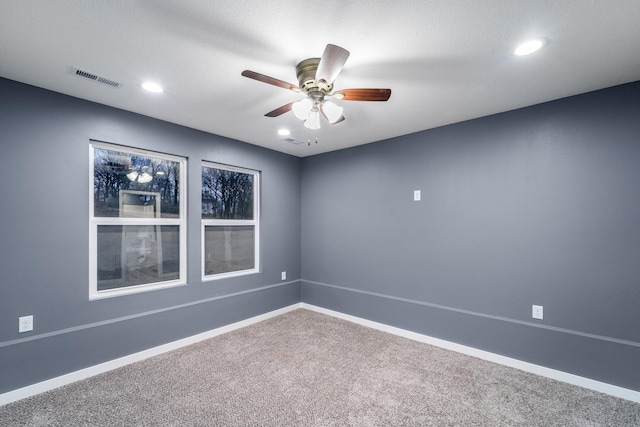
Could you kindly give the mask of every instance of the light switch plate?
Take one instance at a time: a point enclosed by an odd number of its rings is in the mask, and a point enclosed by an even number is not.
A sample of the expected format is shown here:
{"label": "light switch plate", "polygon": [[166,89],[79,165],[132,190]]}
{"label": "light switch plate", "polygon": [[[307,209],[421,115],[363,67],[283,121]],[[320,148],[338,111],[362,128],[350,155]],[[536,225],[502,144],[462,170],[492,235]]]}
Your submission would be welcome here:
{"label": "light switch plate", "polygon": [[420,201],[421,199],[421,190],[414,190],[414,201]]}
{"label": "light switch plate", "polygon": [[543,306],[537,305],[533,305],[532,308],[532,317],[535,319],[543,320]]}

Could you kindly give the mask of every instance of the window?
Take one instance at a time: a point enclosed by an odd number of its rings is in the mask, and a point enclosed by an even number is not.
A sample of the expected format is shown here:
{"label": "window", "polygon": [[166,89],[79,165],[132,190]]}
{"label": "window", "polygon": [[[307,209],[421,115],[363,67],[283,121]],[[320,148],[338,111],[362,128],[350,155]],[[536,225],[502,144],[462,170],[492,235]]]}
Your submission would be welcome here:
{"label": "window", "polygon": [[203,280],[208,280],[259,272],[259,172],[207,162],[202,163],[202,232]]}
{"label": "window", "polygon": [[126,294],[177,285],[186,283],[186,259],[185,192],[183,186],[186,170],[186,159],[179,157],[99,142],[93,140],[90,145],[91,184],[90,209],[90,299]]}

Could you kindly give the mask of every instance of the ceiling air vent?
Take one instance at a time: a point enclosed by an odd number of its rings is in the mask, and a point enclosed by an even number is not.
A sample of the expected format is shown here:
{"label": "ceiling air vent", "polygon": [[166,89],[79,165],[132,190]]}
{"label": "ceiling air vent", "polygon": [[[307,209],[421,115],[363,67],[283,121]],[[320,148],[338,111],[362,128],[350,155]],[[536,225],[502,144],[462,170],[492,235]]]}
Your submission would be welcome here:
{"label": "ceiling air vent", "polygon": [[289,142],[296,145],[302,144],[305,142],[292,138],[288,137],[290,138],[286,138],[285,141]]}
{"label": "ceiling air vent", "polygon": [[122,83],[119,82],[112,79],[109,79],[90,72],[73,67],[72,70],[73,74],[82,77],[104,84],[117,88],[121,87]]}

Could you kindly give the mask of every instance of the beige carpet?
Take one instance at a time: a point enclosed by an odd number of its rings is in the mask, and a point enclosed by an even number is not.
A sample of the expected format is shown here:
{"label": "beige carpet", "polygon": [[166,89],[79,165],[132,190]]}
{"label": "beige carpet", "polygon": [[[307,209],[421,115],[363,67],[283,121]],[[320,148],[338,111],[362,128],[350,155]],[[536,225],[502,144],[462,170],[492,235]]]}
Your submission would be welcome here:
{"label": "beige carpet", "polygon": [[39,395],[0,407],[0,425],[7,426],[579,426],[640,426],[640,404],[616,398],[406,339],[306,310],[297,310],[269,320]]}

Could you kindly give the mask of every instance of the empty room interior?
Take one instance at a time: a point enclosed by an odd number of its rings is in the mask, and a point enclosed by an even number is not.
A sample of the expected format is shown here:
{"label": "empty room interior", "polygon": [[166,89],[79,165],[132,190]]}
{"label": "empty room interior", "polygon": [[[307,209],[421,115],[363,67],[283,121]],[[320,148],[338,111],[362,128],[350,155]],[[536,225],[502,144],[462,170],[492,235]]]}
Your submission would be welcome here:
{"label": "empty room interior", "polygon": [[[38,1],[0,0],[0,237],[0,412],[39,396],[144,361],[265,324],[294,327],[304,337],[304,324],[325,325],[326,335],[343,325],[359,325],[353,336],[377,332],[451,352],[598,393],[632,406],[630,419],[640,424],[640,37],[639,1],[405,1],[325,1],[311,9],[296,1]],[[389,419],[395,425],[430,425],[425,414],[399,419],[402,407],[426,405],[427,398],[409,394]],[[310,425],[382,425],[377,417],[321,419],[305,414]],[[310,355],[299,358],[293,349],[279,352],[281,362],[328,369]],[[310,345],[322,354],[323,330]],[[345,385],[345,399],[354,399],[355,387]],[[240,417],[226,425],[253,425]],[[476,425],[502,423],[487,417]],[[292,412],[291,423],[305,424]],[[616,408],[602,418],[616,419]],[[361,350],[375,358],[375,348]]]}

